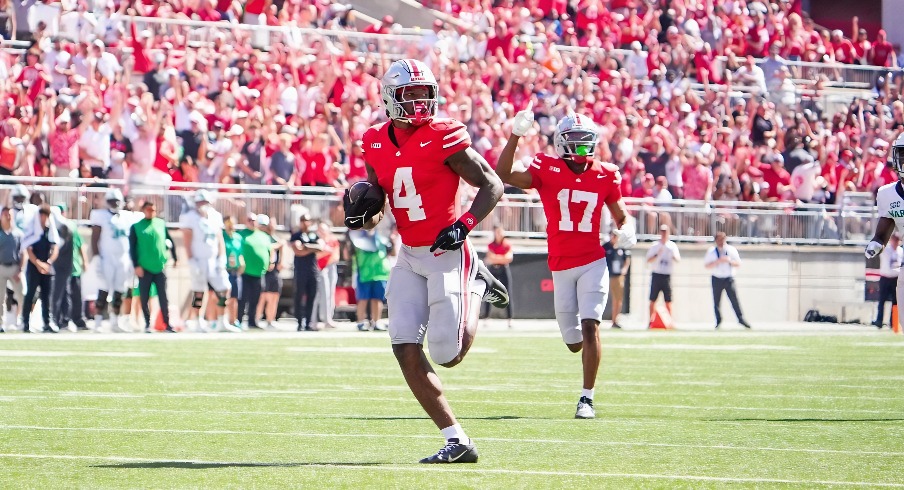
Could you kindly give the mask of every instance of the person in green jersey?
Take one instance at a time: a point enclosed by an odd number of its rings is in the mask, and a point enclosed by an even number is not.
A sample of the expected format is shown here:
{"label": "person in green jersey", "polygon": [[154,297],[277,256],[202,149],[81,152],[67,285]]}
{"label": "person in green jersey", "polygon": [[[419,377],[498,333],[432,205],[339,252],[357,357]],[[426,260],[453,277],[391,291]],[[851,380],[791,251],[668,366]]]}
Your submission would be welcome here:
{"label": "person in green jersey", "polygon": [[377,331],[386,330],[377,323],[382,315],[383,306],[385,301],[385,293],[390,270],[388,257],[391,253],[392,242],[387,238],[377,233],[375,229],[367,230],[351,230],[348,235],[353,249],[353,256],[357,279],[356,290],[358,329],[362,331],[371,330]]}
{"label": "person in green jersey", "polygon": [[244,230],[237,231],[235,228],[235,220],[231,215],[224,217],[224,228],[223,237],[225,245],[225,250],[227,258],[227,271],[231,288],[229,297],[226,308],[227,312],[227,329],[241,329],[241,323],[238,316],[238,303],[241,297],[241,275],[244,270],[244,260],[242,256],[242,245],[247,234],[243,234]]}
{"label": "person in green jersey", "polygon": [[173,332],[170,322],[166,285],[166,278],[165,269],[168,261],[167,252],[172,256],[173,264],[178,263],[173,242],[166,228],[166,222],[162,219],[156,217],[157,211],[156,206],[152,201],[147,201],[141,206],[145,217],[131,227],[129,236],[130,254],[139,283],[140,304],[145,318],[145,332],[151,333],[150,297],[151,285],[156,286],[161,311],[166,332]]}
{"label": "person in green jersey", "polygon": [[248,328],[258,328],[256,314],[262,291],[263,277],[271,266],[272,241],[267,233],[256,227],[252,232],[245,237],[242,246],[242,256],[245,267],[241,277],[242,295],[238,305],[238,320],[242,320],[246,311],[248,312]]}

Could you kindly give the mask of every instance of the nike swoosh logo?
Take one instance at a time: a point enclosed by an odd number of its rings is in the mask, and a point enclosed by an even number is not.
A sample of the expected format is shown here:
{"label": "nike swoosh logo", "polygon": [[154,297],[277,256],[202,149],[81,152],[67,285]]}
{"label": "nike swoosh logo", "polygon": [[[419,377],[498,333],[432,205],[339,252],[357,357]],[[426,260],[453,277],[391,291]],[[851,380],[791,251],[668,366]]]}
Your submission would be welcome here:
{"label": "nike swoosh logo", "polygon": [[420,143],[420,147],[424,147],[433,141],[431,140],[429,141]]}
{"label": "nike swoosh logo", "polygon": [[601,179],[605,177],[605,175],[599,174],[597,176],[598,179]]}
{"label": "nike swoosh logo", "polygon": [[435,252],[433,253],[434,257],[437,257],[442,255],[446,253],[448,251],[444,251],[440,252]]}
{"label": "nike swoosh logo", "polygon": [[454,462],[456,461],[465,455],[469,451],[465,451],[458,455],[457,457],[453,458],[450,455],[449,459],[449,462]]}
{"label": "nike swoosh logo", "polygon": [[352,223],[356,222],[361,221],[361,218],[355,218],[353,219],[349,219],[348,221]]}

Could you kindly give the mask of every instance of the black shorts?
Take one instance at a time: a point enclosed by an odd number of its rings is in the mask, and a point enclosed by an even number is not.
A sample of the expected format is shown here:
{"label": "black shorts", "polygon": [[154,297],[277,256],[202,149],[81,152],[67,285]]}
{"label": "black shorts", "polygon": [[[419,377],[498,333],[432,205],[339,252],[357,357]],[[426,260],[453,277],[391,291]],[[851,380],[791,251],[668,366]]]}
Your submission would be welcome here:
{"label": "black shorts", "polygon": [[652,273],[650,296],[650,301],[656,301],[661,291],[665,302],[672,302],[672,292],[670,282],[670,274],[664,274]]}
{"label": "black shorts", "polygon": [[279,277],[279,272],[275,270],[266,272],[264,279],[264,284],[263,293],[280,293],[282,288],[282,278]]}

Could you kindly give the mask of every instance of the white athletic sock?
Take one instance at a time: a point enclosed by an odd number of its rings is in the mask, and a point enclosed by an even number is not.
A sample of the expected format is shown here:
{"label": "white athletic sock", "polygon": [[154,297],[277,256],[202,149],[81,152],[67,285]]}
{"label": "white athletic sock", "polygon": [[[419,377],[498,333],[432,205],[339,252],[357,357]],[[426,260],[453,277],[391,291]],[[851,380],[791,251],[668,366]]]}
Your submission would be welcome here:
{"label": "white athletic sock", "polygon": [[459,443],[464,444],[469,444],[470,441],[463,430],[460,424],[455,424],[455,425],[445,428],[441,430],[442,435],[446,438],[447,441],[451,439],[458,439]]}
{"label": "white athletic sock", "polygon": [[594,394],[595,389],[582,389],[581,396],[582,397],[589,398],[587,399],[593,400]]}
{"label": "white athletic sock", "polygon": [[95,331],[99,331],[101,329],[102,323],[102,319],[103,319],[102,315],[95,315]]}

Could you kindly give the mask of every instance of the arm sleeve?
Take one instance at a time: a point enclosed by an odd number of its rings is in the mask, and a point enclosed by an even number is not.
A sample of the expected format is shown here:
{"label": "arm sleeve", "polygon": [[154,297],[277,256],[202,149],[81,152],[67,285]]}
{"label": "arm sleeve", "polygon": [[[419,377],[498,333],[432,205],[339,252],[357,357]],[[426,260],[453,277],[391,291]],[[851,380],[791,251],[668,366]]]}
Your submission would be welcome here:
{"label": "arm sleeve", "polygon": [[651,258],[657,254],[658,252],[659,247],[659,243],[656,243],[647,251],[646,256],[647,259]]}
{"label": "arm sleeve", "polygon": [[138,248],[139,248],[137,237],[137,232],[134,224],[130,229],[129,240],[130,247],[129,248],[129,254],[131,258],[132,262],[135,267],[139,266],[138,260],[139,252]]}
{"label": "arm sleeve", "polygon": [[888,211],[889,211],[887,198],[885,197],[886,193],[885,193],[880,189],[877,196],[877,207],[879,217],[888,217]]}
{"label": "arm sleeve", "polygon": [[543,162],[540,156],[538,154],[528,167],[527,171],[531,176],[532,179],[531,184],[531,188],[540,189],[542,185],[542,174]]}
{"label": "arm sleeve", "polygon": [[729,255],[730,259],[740,265],[741,261],[739,253],[735,247],[731,247],[729,250]]}
{"label": "arm sleeve", "polygon": [[708,265],[714,262],[715,262],[716,258],[716,252],[715,254],[716,249],[715,247],[711,247],[707,252],[704,257],[704,265]]}
{"label": "arm sleeve", "polygon": [[677,246],[674,242],[670,242],[670,246],[669,247],[673,254],[673,259],[676,263],[677,262],[681,260],[681,258],[679,250]]}

